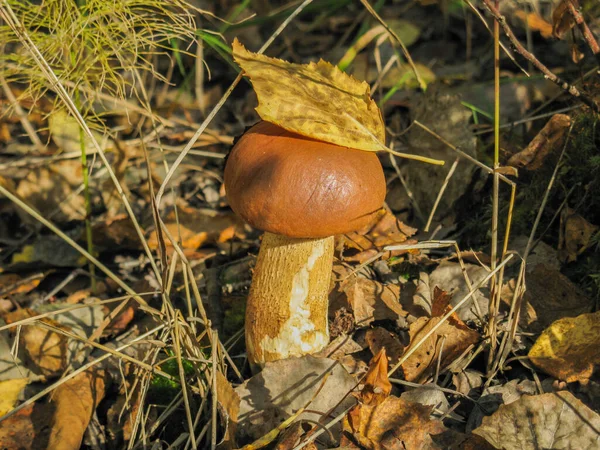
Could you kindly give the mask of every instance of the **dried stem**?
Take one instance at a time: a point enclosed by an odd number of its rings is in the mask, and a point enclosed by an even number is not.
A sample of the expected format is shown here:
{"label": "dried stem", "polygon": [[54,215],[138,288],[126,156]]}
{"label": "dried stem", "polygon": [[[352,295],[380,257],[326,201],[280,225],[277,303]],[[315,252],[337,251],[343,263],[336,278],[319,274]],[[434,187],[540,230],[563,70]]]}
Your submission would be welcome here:
{"label": "dried stem", "polygon": [[368,11],[386,30],[394,39],[400,46],[406,59],[412,70],[419,84],[420,88],[424,91],[426,90],[426,85],[420,76],[418,71],[407,48],[399,37],[385,22],[377,13],[368,2],[367,0],[360,0],[363,5]]}
{"label": "dried stem", "polygon": [[582,15],[580,9],[575,7],[572,0],[567,0],[567,6],[570,14],[571,14],[582,34],[584,39],[594,54],[599,64],[600,64],[600,48],[593,34],[589,28]]}
{"label": "dried stem", "polygon": [[574,86],[559,77],[550,70],[531,53],[524,48],[515,35],[507,23],[505,18],[493,4],[491,0],[482,0],[485,6],[494,18],[500,25],[516,51],[534,65],[537,69],[543,73],[545,77],[573,96],[579,99],[596,112],[600,112],[598,105],[590,98],[583,94]]}

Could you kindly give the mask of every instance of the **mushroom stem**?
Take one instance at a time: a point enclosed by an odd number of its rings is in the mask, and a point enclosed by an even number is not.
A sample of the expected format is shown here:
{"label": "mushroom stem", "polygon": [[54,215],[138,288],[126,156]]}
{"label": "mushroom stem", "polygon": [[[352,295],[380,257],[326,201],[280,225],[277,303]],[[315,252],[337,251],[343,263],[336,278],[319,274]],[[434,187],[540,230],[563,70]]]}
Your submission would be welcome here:
{"label": "mushroom stem", "polygon": [[246,313],[246,346],[250,363],[262,366],[266,362],[318,352],[328,344],[329,338],[327,317],[328,313],[328,297],[333,259],[334,238],[304,239],[292,238],[265,232],[254,271],[253,280],[248,299]]}

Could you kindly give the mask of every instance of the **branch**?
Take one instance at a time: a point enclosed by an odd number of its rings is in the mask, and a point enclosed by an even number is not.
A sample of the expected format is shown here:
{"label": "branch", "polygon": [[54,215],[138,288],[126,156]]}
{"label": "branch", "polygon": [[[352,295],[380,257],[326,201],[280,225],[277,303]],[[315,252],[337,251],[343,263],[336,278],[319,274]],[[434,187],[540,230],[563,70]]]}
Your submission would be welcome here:
{"label": "branch", "polygon": [[590,98],[581,93],[577,88],[559,77],[551,71],[531,53],[525,49],[516,37],[507,23],[505,18],[494,6],[491,0],[482,0],[485,6],[497,22],[500,24],[515,50],[535,66],[538,70],[542,72],[547,79],[553,82],[571,95],[577,98],[596,112],[600,112],[598,105]]}
{"label": "branch", "polygon": [[569,12],[575,21],[578,26],[583,37],[594,54],[599,64],[600,64],[600,48],[593,34],[589,28],[583,17],[579,8],[576,8],[572,0],[567,0],[567,5]]}

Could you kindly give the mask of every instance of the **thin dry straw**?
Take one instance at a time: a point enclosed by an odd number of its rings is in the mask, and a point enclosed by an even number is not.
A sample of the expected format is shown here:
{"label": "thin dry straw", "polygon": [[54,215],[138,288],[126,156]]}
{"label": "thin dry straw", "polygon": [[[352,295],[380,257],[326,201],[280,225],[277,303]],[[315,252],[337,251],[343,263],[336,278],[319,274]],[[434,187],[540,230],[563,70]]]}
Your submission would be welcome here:
{"label": "thin dry straw", "polygon": [[[60,379],[37,394],[28,399],[17,407],[10,411],[0,418],[0,422],[10,417],[29,405],[35,402],[55,389],[62,384],[95,365],[112,356],[112,353],[107,353],[82,366],[76,370]],[[165,324],[161,324],[153,329],[141,335],[129,342],[115,349],[115,351],[119,352],[153,334],[166,326]]]}
{"label": "thin dry straw", "polygon": [[50,84],[51,88],[56,92],[63,101],[68,110],[78,123],[95,148],[107,170],[112,181],[134,226],[147,255],[158,282],[162,282],[159,271],[149,247],[129,202],[119,182],[108,161],[104,152],[66,90],[48,63],[27,34],[23,26],[6,0],[2,0],[0,7],[0,15],[8,24],[24,46],[31,54]]}

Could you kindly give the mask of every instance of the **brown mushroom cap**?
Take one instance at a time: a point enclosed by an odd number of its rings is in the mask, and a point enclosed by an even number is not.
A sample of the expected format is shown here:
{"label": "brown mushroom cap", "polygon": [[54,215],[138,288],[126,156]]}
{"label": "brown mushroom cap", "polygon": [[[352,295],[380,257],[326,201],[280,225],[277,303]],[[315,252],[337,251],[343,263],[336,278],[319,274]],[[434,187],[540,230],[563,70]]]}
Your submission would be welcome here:
{"label": "brown mushroom cap", "polygon": [[281,235],[297,238],[319,238],[358,230],[370,222],[373,213],[380,209],[385,199],[386,185],[382,167],[375,153],[343,147],[311,139],[288,131],[268,122],[260,122],[244,134],[232,149],[225,168],[224,177],[228,200],[233,210],[255,228]]}

